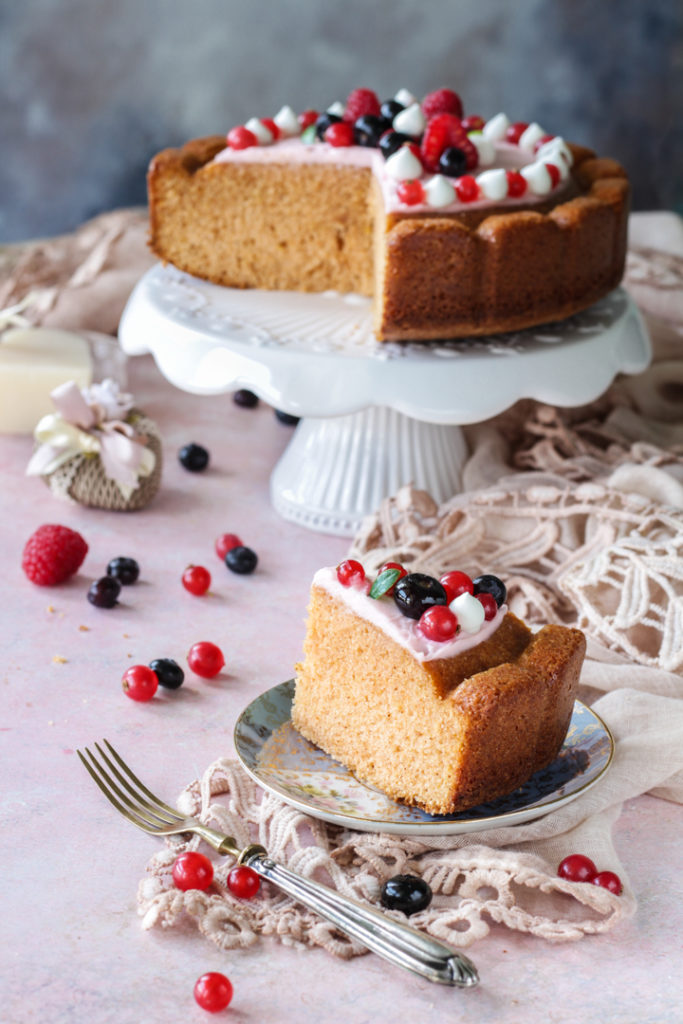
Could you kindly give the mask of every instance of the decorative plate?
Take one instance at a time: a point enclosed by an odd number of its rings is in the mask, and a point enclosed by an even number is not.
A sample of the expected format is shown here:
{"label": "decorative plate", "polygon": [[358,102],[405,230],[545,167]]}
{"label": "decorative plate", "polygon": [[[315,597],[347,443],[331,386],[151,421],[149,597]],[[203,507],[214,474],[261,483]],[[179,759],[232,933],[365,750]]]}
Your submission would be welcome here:
{"label": "decorative plate", "polygon": [[237,754],[245,770],[259,785],[305,813],[344,827],[364,831],[430,835],[466,833],[516,824],[546,815],[581,795],[604,775],[613,759],[614,743],[608,728],[596,713],[576,700],[567,736],[557,759],[548,767],[536,773],[527,783],[507,796],[454,815],[434,816],[390,799],[379,790],[358,780],[351,772],[301,736],[292,726],[290,718],[295,680],[289,680],[261,694],[243,711],[236,724],[234,737]]}

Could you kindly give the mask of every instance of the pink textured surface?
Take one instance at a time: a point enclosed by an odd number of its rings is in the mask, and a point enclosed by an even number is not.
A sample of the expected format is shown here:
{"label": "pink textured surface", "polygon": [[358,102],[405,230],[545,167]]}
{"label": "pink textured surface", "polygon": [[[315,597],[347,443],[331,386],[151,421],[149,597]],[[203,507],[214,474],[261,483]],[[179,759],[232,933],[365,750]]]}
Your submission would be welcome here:
{"label": "pink textured surface", "polygon": [[[42,483],[23,476],[32,445],[28,437],[0,437],[2,536],[2,721],[3,948],[0,1019],[12,1024],[39,1020],[57,1024],[149,1024],[208,1020],[191,998],[195,979],[207,970],[223,970],[235,985],[231,1009],[215,1018],[244,1022],[390,1022],[409,1018],[487,1022],[679,1022],[683,992],[678,963],[682,928],[679,850],[683,808],[647,796],[628,803],[617,825],[616,841],[639,901],[638,916],[606,936],[555,946],[499,928],[469,951],[482,976],[480,988],[467,992],[440,988],[390,967],[373,955],[342,963],[322,951],[296,951],[267,940],[241,953],[223,954],[192,930],[142,932],[135,910],[136,885],[157,842],[125,823],[97,792],[73,751],[106,735],[154,790],[171,799],[216,757],[233,754],[232,729],[239,712],[256,694],[290,677],[301,649],[309,582],[317,567],[338,561],[349,547],[345,540],[305,531],[278,518],[268,502],[269,473],[292,435],[267,408],[237,409],[229,396],[202,399],[178,392],[163,381],[148,358],[133,360],[130,383],[139,405],[159,424],[166,448],[162,490],[150,508],[134,514],[100,512],[57,502]],[[125,698],[120,687],[121,673],[131,664],[169,656],[184,664],[187,649],[197,640],[213,640],[225,651],[227,669],[212,682],[187,674],[184,687],[141,706]],[[37,588],[24,579],[19,564],[24,539],[43,522],[59,522],[81,531],[91,547],[80,573],[61,588]],[[84,594],[116,555],[134,556],[141,564],[141,581],[122,591],[120,606],[110,611],[92,608]],[[254,576],[238,577],[225,570],[212,549],[216,535],[237,532],[260,556]],[[189,474],[176,461],[177,448],[192,439],[211,450],[211,468],[204,474]],[[210,595],[197,599],[181,588],[180,577],[188,563],[204,564],[214,576]]]}

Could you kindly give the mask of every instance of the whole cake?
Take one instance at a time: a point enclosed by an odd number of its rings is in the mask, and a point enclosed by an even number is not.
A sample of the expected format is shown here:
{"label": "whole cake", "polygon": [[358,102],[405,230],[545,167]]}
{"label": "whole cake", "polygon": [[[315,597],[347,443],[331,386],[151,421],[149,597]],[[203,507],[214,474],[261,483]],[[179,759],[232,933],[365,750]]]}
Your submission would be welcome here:
{"label": "whole cake", "polygon": [[454,813],[509,793],[553,761],[563,744],[570,722],[585,650],[585,637],[579,630],[551,624],[534,634],[506,608],[506,586],[495,576],[486,574],[473,579],[461,572],[450,572],[438,579],[418,573],[408,574],[398,563],[387,563],[371,585],[358,561],[348,560],[336,568],[320,569],[313,579],[303,663],[298,665],[292,721],[296,729],[366,782],[375,785],[392,798],[437,814]]}
{"label": "whole cake", "polygon": [[621,281],[625,257],[629,186],[623,167],[547,132],[536,123],[511,122],[502,112],[486,121],[477,115],[464,116],[459,96],[448,88],[435,91],[419,102],[405,89],[383,104],[370,89],[355,89],[345,103],[297,115],[286,105],[272,118],[253,118],[227,134],[192,140],[180,149],[166,149],[152,159],[149,171],[150,247],[161,260],[193,275],[229,287],[321,292],[328,290],[374,296],[374,331],[379,340],[425,340],[509,331],[567,317],[602,297]]}

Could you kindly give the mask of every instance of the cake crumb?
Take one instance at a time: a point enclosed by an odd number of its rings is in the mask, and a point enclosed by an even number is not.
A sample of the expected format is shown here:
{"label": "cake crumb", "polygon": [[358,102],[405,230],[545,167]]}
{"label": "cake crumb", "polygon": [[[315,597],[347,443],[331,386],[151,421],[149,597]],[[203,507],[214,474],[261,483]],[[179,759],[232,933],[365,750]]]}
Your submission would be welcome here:
{"label": "cake crumb", "polygon": [[78,629],[80,630],[78,631],[89,631],[90,629],[90,627],[86,625],[79,625]]}
{"label": "cake crumb", "polygon": [[53,663],[66,664],[69,660],[65,657],[60,655],[54,655],[52,659]]}
{"label": "cake crumb", "polygon": [[54,613],[55,609],[54,606],[50,605],[48,605],[46,610],[47,610],[48,613]]}

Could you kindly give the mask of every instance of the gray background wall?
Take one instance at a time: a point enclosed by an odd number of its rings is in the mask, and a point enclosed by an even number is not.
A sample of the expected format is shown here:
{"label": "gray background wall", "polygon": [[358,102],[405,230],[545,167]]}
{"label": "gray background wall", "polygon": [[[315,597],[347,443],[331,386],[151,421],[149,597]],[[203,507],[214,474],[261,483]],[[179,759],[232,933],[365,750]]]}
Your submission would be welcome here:
{"label": "gray background wall", "polygon": [[0,0],[0,241],[62,233],[100,211],[145,201],[144,171],[153,152],[197,135],[222,132],[254,115],[271,116],[285,101],[297,109],[326,106],[358,84],[374,88],[384,99],[404,85],[417,95],[446,84],[461,92],[467,112],[490,116],[502,109],[514,120],[538,120],[544,127],[620,160],[630,169],[636,209],[683,208],[682,110],[683,2],[675,0],[280,0]]}

